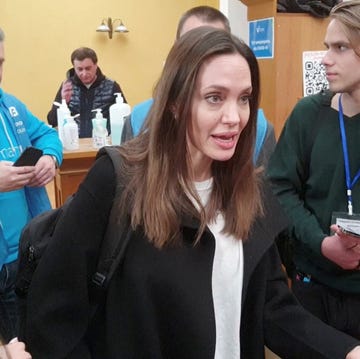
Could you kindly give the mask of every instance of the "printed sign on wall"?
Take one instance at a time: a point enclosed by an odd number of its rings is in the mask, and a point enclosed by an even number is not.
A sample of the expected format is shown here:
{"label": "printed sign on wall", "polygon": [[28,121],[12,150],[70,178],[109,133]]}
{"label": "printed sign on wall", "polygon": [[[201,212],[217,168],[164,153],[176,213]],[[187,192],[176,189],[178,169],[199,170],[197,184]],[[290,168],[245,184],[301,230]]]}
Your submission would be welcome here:
{"label": "printed sign on wall", "polygon": [[321,63],[322,59],[326,52],[327,51],[304,51],[303,54],[303,95],[306,96],[315,94],[323,90],[328,89],[329,85],[326,76],[325,68]]}
{"label": "printed sign on wall", "polygon": [[267,18],[259,20],[249,21],[249,45],[258,59],[274,58],[274,18]]}

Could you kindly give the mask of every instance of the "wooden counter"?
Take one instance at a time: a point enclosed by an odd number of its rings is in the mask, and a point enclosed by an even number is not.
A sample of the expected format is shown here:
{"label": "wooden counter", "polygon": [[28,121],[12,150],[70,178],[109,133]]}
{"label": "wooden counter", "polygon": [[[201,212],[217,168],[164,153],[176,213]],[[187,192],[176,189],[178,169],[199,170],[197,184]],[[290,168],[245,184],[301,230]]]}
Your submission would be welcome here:
{"label": "wooden counter", "polygon": [[66,198],[76,192],[80,183],[81,183],[95,159],[98,149],[92,148],[92,138],[83,138],[79,140],[80,148],[72,151],[64,150],[63,155],[63,161],[61,166],[57,170],[54,183],[55,199],[55,204],[57,208],[65,202]]}

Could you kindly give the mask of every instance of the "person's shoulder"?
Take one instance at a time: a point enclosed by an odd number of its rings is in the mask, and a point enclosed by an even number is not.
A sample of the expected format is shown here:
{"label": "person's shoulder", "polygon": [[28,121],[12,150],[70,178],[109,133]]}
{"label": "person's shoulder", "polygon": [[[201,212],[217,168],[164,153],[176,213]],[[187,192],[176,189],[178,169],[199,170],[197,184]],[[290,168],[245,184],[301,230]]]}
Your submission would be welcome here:
{"label": "person's shoulder", "polygon": [[1,97],[4,103],[6,104],[8,102],[14,102],[22,104],[24,103],[14,95],[11,94],[6,92],[2,91]]}
{"label": "person's shoulder", "polygon": [[151,98],[136,104],[135,106],[134,104],[133,111],[139,111],[149,111],[149,110],[153,103],[153,99]]}
{"label": "person's shoulder", "polygon": [[306,96],[300,99],[295,106],[296,109],[300,109],[302,110],[319,108],[321,106],[330,106],[332,97],[334,96],[334,93],[329,91],[322,91],[318,93],[313,95]]}
{"label": "person's shoulder", "polygon": [[8,93],[2,92],[1,101],[6,108],[8,108],[11,113],[16,116],[18,113],[23,114],[25,114],[27,110],[27,106],[20,99],[13,95]]}
{"label": "person's shoulder", "polygon": [[100,80],[99,78],[99,82],[102,83],[110,83],[111,85],[115,85],[115,83],[118,87],[120,85],[114,80],[106,76],[103,76]]}
{"label": "person's shoulder", "polygon": [[102,196],[108,197],[110,198],[115,190],[116,179],[116,173],[113,161],[111,160],[110,156],[101,155],[100,157],[98,154],[94,163],[87,174],[85,179],[82,184],[83,187],[87,188],[89,192],[92,192],[95,197]]}
{"label": "person's shoulder", "polygon": [[331,100],[333,93],[326,91],[322,91],[322,92],[304,97],[299,100],[294,107],[294,108],[289,117],[287,122],[292,123],[298,123],[306,127],[311,124],[318,115],[321,109],[325,106],[330,108]]}

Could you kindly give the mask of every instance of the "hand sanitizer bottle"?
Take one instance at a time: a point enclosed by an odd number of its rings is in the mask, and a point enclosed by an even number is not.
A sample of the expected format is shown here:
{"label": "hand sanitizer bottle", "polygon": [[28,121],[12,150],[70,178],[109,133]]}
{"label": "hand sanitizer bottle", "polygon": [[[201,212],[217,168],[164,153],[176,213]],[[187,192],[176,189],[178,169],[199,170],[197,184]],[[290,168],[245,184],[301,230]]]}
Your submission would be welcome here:
{"label": "hand sanitizer bottle", "polygon": [[96,111],[96,115],[95,116],[92,120],[93,129],[92,133],[93,143],[93,147],[96,148],[100,148],[106,145],[107,145],[107,138],[108,134],[106,125],[107,123],[107,119],[103,117],[101,109],[96,109],[91,111]]}
{"label": "hand sanitizer bottle", "polygon": [[80,115],[76,115],[74,116],[69,116],[64,120],[63,131],[63,136],[64,148],[67,150],[75,150],[79,149],[79,133],[78,126],[74,120],[75,116],[76,117]]}
{"label": "hand sanitizer bottle", "polygon": [[109,111],[110,118],[111,138],[112,145],[121,145],[121,137],[126,117],[131,113],[131,109],[130,105],[126,104],[123,99],[121,93],[115,93],[116,98],[116,102],[110,106]]}
{"label": "hand sanitizer bottle", "polygon": [[71,116],[70,110],[67,105],[65,99],[62,99],[62,103],[54,102],[54,105],[58,106],[57,112],[58,132],[59,139],[60,139],[63,145],[64,145],[64,123],[66,118],[70,118],[68,117]]}

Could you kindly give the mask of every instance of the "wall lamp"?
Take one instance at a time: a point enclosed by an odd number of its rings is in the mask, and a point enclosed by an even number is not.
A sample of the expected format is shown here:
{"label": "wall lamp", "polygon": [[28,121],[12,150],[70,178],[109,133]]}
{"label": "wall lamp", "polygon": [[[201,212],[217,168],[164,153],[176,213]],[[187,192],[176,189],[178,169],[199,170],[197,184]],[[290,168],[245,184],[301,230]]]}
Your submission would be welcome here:
{"label": "wall lamp", "polygon": [[[112,38],[112,36],[113,32],[124,33],[130,32],[129,31],[123,23],[121,19],[116,19],[112,20],[112,18],[108,16],[107,20],[105,17],[102,21],[101,24],[96,30],[98,32],[107,32],[110,39]],[[115,28],[114,26],[117,21],[119,21],[119,25]]]}

